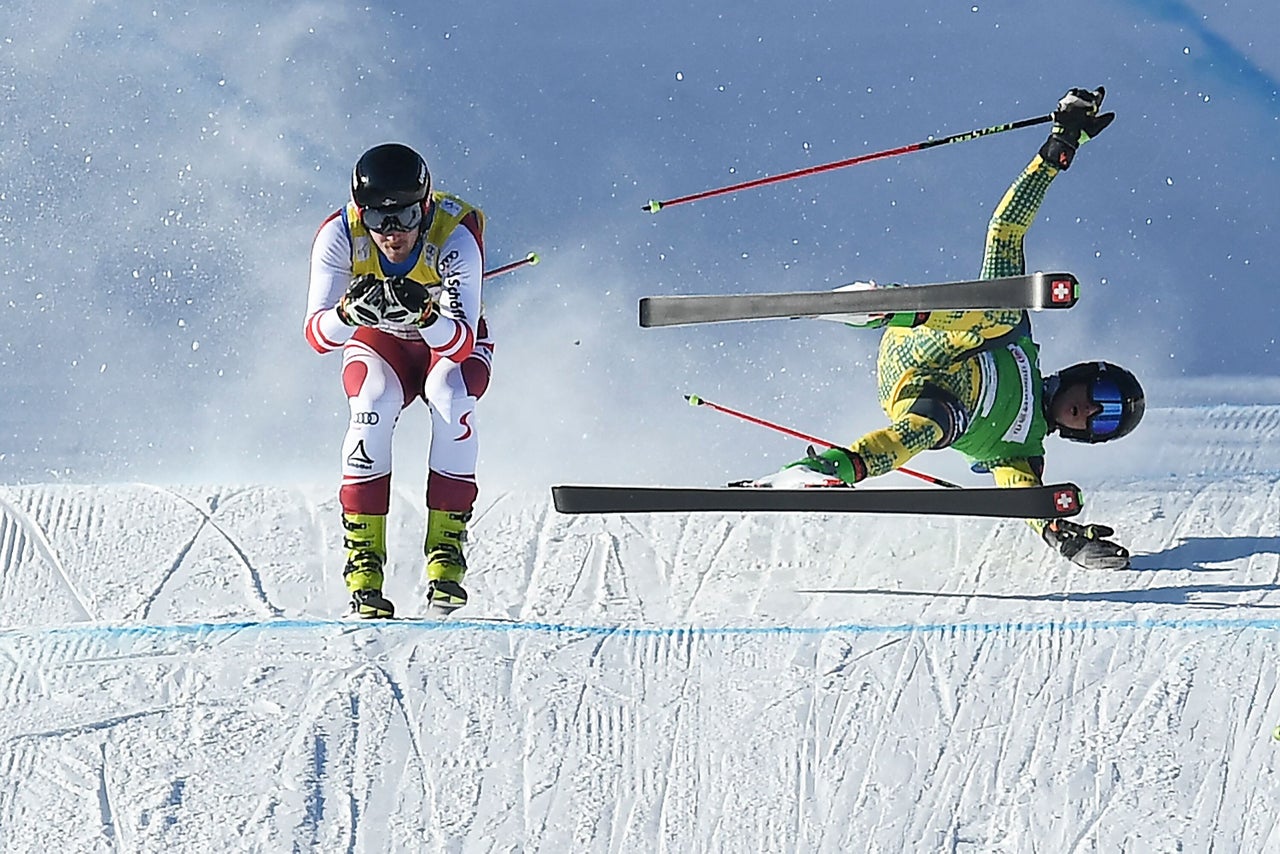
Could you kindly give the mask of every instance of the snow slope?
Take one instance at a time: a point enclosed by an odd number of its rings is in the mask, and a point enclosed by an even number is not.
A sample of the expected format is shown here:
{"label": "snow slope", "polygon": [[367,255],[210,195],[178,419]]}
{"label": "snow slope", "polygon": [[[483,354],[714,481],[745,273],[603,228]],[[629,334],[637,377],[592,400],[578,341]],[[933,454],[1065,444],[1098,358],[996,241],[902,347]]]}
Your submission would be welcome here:
{"label": "snow slope", "polygon": [[[338,516],[331,486],[34,485],[0,488],[0,771],[0,848],[6,851],[1139,851],[1278,850],[1272,806],[1280,796],[1276,638],[1280,638],[1280,406],[1214,405],[1155,409],[1143,429],[1168,441],[1141,469],[1117,466],[1088,493],[1087,517],[1115,525],[1137,554],[1131,572],[1091,574],[1057,559],[1016,521],[752,514],[559,516],[542,493],[488,489],[474,525],[472,605],[462,614],[515,621],[352,623],[333,619],[342,609]],[[422,516],[414,492],[395,493],[390,594],[410,613],[423,592],[415,557]]]}
{"label": "snow slope", "polygon": [[[898,4],[829,2],[450,4],[340,2],[197,4],[8,0],[0,52],[0,392],[0,852],[565,851],[1279,851],[1275,742],[1280,419],[1274,255],[1280,181],[1276,160],[1279,3],[1142,0],[1047,3]],[[637,329],[640,295],[818,289],[866,279],[920,283],[975,275],[990,210],[1042,140],[1041,129],[1012,132],[675,208],[653,217],[643,204],[1047,112],[1068,86],[1104,84],[1118,119],[1055,186],[1028,241],[1031,268],[1073,270],[1087,286],[1079,308],[1035,321],[1045,369],[1102,357],[1137,371],[1153,406],[1140,433],[1109,448],[1052,447],[1049,473],[1085,486],[1088,518],[1114,525],[1136,554],[1132,572],[1090,575],[1058,560],[1017,522],[745,515],[562,517],[547,506],[551,482],[716,482],[765,472],[800,455],[793,441],[681,404],[690,392],[844,442],[875,425],[874,337],[823,324],[729,324],[700,329]],[[344,624],[333,464],[345,409],[335,356],[316,358],[300,338],[308,247],[316,228],[346,197],[351,165],[367,146],[392,139],[420,147],[439,186],[484,208],[491,266],[540,252],[544,262],[486,285],[486,312],[499,339],[484,425],[469,615],[516,622]],[[389,593],[410,614],[420,600],[422,412],[410,410],[399,428]],[[968,484],[976,479],[947,454],[922,458],[917,467]]]}

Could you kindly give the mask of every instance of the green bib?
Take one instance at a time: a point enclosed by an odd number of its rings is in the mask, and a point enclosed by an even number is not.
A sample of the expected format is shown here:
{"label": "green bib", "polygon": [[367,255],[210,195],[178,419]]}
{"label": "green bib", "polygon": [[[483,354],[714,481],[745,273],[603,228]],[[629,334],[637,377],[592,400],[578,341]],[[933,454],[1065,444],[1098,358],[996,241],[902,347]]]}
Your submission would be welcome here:
{"label": "green bib", "polygon": [[972,462],[983,463],[997,460],[1038,457],[1044,455],[1043,440],[1049,429],[1042,407],[1042,382],[1039,370],[1038,348],[1028,335],[1012,343],[977,355],[982,376],[977,411],[972,413],[969,427],[951,446]]}

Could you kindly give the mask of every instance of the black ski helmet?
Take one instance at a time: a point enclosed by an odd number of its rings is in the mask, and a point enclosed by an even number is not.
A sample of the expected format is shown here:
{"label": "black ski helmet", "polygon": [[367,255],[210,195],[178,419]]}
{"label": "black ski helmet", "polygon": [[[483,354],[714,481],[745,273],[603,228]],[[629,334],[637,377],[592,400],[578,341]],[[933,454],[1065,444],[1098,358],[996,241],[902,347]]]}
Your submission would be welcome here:
{"label": "black ski helmet", "polygon": [[1109,441],[1127,435],[1140,423],[1145,411],[1145,394],[1135,375],[1125,369],[1104,361],[1096,361],[1077,364],[1062,370],[1045,379],[1044,398],[1046,411],[1051,413],[1053,399],[1060,389],[1079,384],[1086,384],[1091,402],[1101,407],[1100,411],[1091,416],[1085,429],[1077,430],[1055,424],[1057,431],[1065,440],[1093,444]]}
{"label": "black ski helmet", "polygon": [[431,182],[429,171],[423,158],[410,147],[397,143],[387,143],[370,148],[359,158],[353,170],[351,188],[352,199],[359,208],[394,208],[424,202],[430,194]]}

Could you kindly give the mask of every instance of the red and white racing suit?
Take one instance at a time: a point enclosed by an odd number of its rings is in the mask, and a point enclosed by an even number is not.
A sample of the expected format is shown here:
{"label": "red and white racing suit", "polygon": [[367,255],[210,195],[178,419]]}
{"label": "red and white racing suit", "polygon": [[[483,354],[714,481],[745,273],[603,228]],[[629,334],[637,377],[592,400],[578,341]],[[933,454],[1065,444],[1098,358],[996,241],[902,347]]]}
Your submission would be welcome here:
{"label": "red and white racing suit", "polygon": [[422,226],[416,261],[406,275],[428,286],[437,299],[439,317],[424,328],[385,322],[376,327],[349,327],[342,322],[335,308],[354,278],[369,272],[383,278],[397,274],[378,250],[352,203],[331,215],[319,228],[311,249],[309,286],[304,333],[309,344],[320,354],[342,349],[342,383],[349,402],[350,418],[342,447],[340,502],[344,513],[385,515],[389,510],[393,431],[401,411],[421,396],[431,413],[431,436],[428,457],[427,506],[432,509],[467,513],[478,495],[475,474],[478,449],[474,408],[489,384],[493,346],[481,311],[484,214],[456,197],[435,191]]}

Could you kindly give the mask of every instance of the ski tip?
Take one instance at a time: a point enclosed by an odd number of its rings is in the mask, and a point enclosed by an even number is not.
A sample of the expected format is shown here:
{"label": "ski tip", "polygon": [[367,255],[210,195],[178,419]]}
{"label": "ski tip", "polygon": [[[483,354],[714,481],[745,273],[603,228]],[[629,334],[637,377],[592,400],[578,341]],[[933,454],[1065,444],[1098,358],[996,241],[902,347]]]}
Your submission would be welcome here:
{"label": "ski tip", "polygon": [[1079,302],[1079,281],[1073,274],[1064,272],[1041,274],[1043,281],[1039,308],[1066,309],[1074,307]]}
{"label": "ski tip", "polygon": [[683,397],[693,406],[700,406],[703,402],[701,398],[695,394],[687,394]]}
{"label": "ski tip", "polygon": [[642,297],[639,301],[639,326],[643,328],[649,328],[653,325],[652,321],[650,305],[648,297]]}
{"label": "ski tip", "polygon": [[535,252],[530,252],[526,257],[526,261],[531,265],[535,265],[539,264],[541,259],[539,254]]}
{"label": "ski tip", "polygon": [[657,200],[652,199],[644,206],[643,210],[650,213],[656,213],[660,211],[663,206],[661,202]]}

